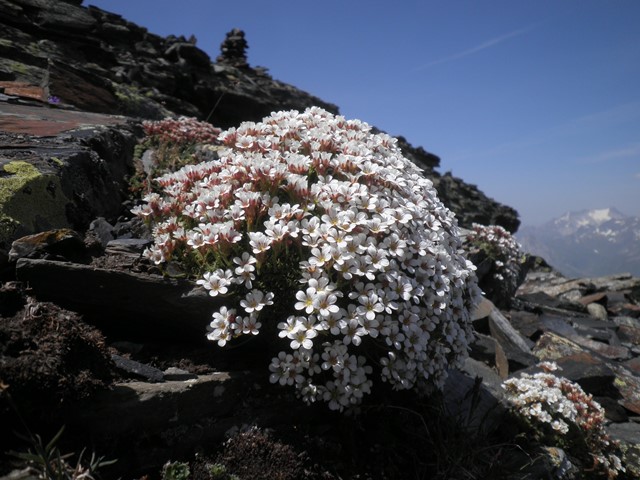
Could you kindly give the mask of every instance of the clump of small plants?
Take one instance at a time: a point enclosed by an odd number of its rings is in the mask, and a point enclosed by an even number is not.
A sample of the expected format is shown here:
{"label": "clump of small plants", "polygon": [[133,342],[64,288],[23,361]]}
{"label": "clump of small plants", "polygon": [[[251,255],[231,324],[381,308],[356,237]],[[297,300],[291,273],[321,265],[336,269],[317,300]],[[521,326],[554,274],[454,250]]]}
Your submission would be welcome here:
{"label": "clump of small plants", "polygon": [[184,166],[198,162],[197,154],[197,146],[201,144],[215,145],[221,130],[206,122],[199,121],[194,118],[182,116],[178,118],[168,118],[158,121],[143,121],[143,127],[145,135],[143,140],[136,148],[134,157],[135,171],[130,180],[130,189],[134,195],[141,196],[154,190],[154,178],[169,172],[173,172]]}
{"label": "clump of small plants", "polygon": [[605,422],[604,410],[590,395],[585,393],[579,385],[565,378],[552,374],[559,367],[553,362],[544,362],[539,365],[544,371],[533,374],[523,374],[517,378],[510,379],[504,382],[507,400],[512,406],[513,410],[526,425],[527,431],[534,432],[543,444],[566,449],[568,453],[582,461],[584,465],[583,478],[617,478],[620,473],[625,471],[620,459],[616,443],[610,439],[604,428]]}
{"label": "clump of small plants", "polygon": [[162,480],[187,480],[190,476],[191,472],[188,463],[184,462],[174,461],[169,461],[163,465],[161,474],[162,476]]}
{"label": "clump of small plants", "polygon": [[393,137],[372,133],[370,126],[314,107],[303,111],[276,112],[259,123],[247,122],[216,137],[222,146],[203,147],[201,152],[211,152],[207,160],[155,178],[159,190],[145,196],[146,203],[133,211],[152,226],[155,242],[144,254],[157,265],[179,260],[209,294],[224,305],[214,312],[208,338],[223,347],[242,336],[251,337],[266,329],[280,350],[269,364],[271,382],[293,388],[306,403],[324,402],[334,411],[357,405],[371,392],[375,377],[397,390],[416,389],[424,392],[443,387],[448,368],[458,366],[466,357],[473,333],[469,316],[480,296],[473,266],[463,255],[455,217],[439,200],[432,184],[412,162],[404,158]]}
{"label": "clump of small plants", "polygon": [[[474,224],[464,240],[464,247],[473,262],[478,265],[480,278],[479,283],[480,287],[487,296],[499,306],[506,308],[521,282],[521,273],[524,257],[516,240],[509,232],[499,225],[486,225]],[[484,265],[488,266],[488,271],[485,272]]]}
{"label": "clump of small plants", "polygon": [[[46,480],[97,480],[99,470],[116,462],[116,460],[106,460],[103,456],[98,456],[94,453],[87,457],[84,448],[77,457],[74,453],[62,453],[59,447],[59,441],[64,431],[64,427],[60,428],[50,441],[45,443],[40,435],[32,432],[23,417],[10,392],[10,386],[5,384],[0,379],[0,398],[10,406],[14,416],[18,421],[24,433],[15,433],[16,437],[20,439],[28,446],[26,451],[8,451],[9,455],[15,458],[14,470],[7,478],[31,478]],[[75,461],[71,460],[76,457]]]}

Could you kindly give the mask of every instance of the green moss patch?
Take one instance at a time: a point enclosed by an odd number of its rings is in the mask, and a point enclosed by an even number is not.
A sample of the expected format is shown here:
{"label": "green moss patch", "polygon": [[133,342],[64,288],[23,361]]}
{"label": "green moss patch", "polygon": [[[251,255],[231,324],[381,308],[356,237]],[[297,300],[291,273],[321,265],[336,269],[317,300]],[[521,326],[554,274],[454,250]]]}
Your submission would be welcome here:
{"label": "green moss patch", "polygon": [[65,212],[66,205],[70,202],[63,192],[61,187],[59,178],[54,175],[43,174],[34,166],[24,161],[14,161],[4,165],[0,178],[0,246],[7,248],[12,240],[19,236],[53,228],[69,227]]}
{"label": "green moss patch", "polygon": [[138,116],[144,118],[153,118],[158,119],[170,116],[171,113],[153,99],[153,95],[150,91],[143,93],[135,87],[114,82],[112,84],[121,109],[124,114],[132,116]]}

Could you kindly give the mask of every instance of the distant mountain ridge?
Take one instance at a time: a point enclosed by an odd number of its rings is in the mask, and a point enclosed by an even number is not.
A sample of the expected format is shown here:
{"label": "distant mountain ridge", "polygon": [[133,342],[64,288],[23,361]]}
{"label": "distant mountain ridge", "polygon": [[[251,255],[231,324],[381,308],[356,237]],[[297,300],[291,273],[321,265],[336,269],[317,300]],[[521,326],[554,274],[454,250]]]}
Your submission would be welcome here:
{"label": "distant mountain ridge", "polygon": [[569,212],[540,226],[523,226],[516,236],[524,251],[544,257],[551,265],[565,275],[576,277],[584,277],[606,275],[627,272],[640,277],[640,217],[628,216],[613,207],[597,209]]}

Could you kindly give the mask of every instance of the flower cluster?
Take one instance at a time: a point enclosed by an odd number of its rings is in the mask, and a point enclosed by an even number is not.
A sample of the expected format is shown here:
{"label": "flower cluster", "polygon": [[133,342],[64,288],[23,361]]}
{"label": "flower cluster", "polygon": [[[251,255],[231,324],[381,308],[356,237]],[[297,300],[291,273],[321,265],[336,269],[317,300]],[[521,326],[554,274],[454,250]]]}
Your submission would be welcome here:
{"label": "flower cluster", "polygon": [[176,119],[169,118],[159,121],[144,121],[142,126],[147,137],[157,144],[164,143],[170,143],[178,145],[189,145],[197,143],[212,143],[216,141],[221,130],[206,122],[202,122],[190,117],[182,116]]}
{"label": "flower cluster", "polygon": [[499,308],[508,309],[521,280],[522,257],[519,246],[512,235],[502,227],[497,225],[485,226],[474,223],[471,231],[466,234],[463,246],[470,260],[478,267],[477,274],[480,287],[486,296]]}
{"label": "flower cluster", "polygon": [[197,162],[195,154],[197,150],[197,145],[204,143],[209,144],[216,144],[221,130],[208,123],[199,121],[193,118],[183,116],[177,119],[169,118],[159,121],[143,121],[143,128],[146,135],[140,145],[136,148],[135,163],[136,171],[130,180],[131,192],[139,196],[142,194],[157,190],[157,186],[153,182],[153,178],[170,172],[174,172],[183,166],[193,164]]}
{"label": "flower cluster", "polygon": [[366,123],[333,115],[315,106],[303,112],[276,112],[259,123],[248,122],[222,133],[214,158],[156,179],[163,192],[146,195],[146,203],[134,212],[154,224],[155,243],[145,254],[158,265],[175,258],[193,266],[200,276],[197,282],[215,297],[225,297],[225,306],[214,313],[208,338],[223,346],[236,337],[258,334],[263,329],[275,331],[283,348],[270,362],[270,382],[292,386],[305,402],[324,401],[334,411],[358,404],[371,389],[374,372],[396,389],[442,387],[448,368],[464,360],[473,335],[469,313],[480,297],[473,266],[463,255],[455,217],[439,200],[431,184],[416,166],[402,156],[395,139],[385,134],[373,134]]}
{"label": "flower cluster", "polygon": [[472,224],[472,232],[466,237],[466,243],[483,251],[487,256],[493,260],[495,267],[493,275],[496,280],[512,285],[516,285],[520,272],[520,260],[521,254],[519,245],[511,234],[501,226],[495,225],[486,226],[478,224]]}
{"label": "flower cluster", "polygon": [[[565,378],[559,377],[551,373],[559,368],[554,362],[544,362],[538,365],[545,371],[531,375],[523,373],[521,377],[507,380],[503,383],[506,393],[506,397],[513,407],[515,412],[527,420],[544,435],[561,443],[566,435],[577,432],[593,460],[595,470],[604,473],[610,478],[615,478],[624,468],[621,464],[620,458],[614,454],[615,445],[609,438],[604,429],[604,410],[591,396],[585,393],[579,385]],[[574,442],[574,447],[579,442]]]}

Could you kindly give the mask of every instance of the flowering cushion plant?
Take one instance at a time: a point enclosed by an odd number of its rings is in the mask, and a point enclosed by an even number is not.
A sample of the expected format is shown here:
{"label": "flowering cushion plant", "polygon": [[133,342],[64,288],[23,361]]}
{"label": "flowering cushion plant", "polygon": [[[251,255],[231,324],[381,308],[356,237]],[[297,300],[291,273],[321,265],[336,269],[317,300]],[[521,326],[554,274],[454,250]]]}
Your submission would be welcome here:
{"label": "flowering cushion plant", "polygon": [[617,446],[609,438],[604,429],[605,416],[603,408],[577,384],[565,378],[559,377],[551,373],[559,368],[554,362],[541,362],[540,366],[544,372],[533,374],[523,374],[519,377],[506,380],[503,385],[506,391],[506,397],[516,413],[540,433],[542,437],[568,449],[578,456],[585,451],[592,459],[593,467],[589,466],[596,475],[616,478],[619,472],[625,471],[618,456],[614,454]]}
{"label": "flowering cushion plant", "polygon": [[[521,275],[523,258],[519,245],[511,234],[501,226],[473,224],[471,230],[466,236],[463,246],[469,257],[478,267],[479,284],[485,295],[501,308],[508,308],[515,293],[522,279]],[[491,267],[487,271],[484,267],[485,263]]]}
{"label": "flowering cushion plant", "polygon": [[397,389],[442,387],[448,367],[458,365],[466,356],[472,334],[469,312],[480,297],[473,265],[463,257],[456,220],[438,199],[430,181],[397,149],[396,140],[385,134],[373,134],[367,124],[331,114],[315,106],[303,112],[276,112],[259,123],[245,123],[218,136],[224,148],[214,147],[209,159],[155,179],[162,191],[146,195],[146,204],[134,210],[153,224],[155,243],[145,254],[157,264],[179,259],[199,277],[198,282],[214,297],[225,297],[225,305],[214,313],[208,337],[222,347],[236,337],[258,334],[262,330],[277,332],[273,341],[282,347],[269,366],[271,382],[291,386],[307,402],[323,400],[335,411],[359,403],[371,389],[374,374]]}
{"label": "flowering cushion plant", "polygon": [[489,258],[493,259],[496,268],[493,275],[496,280],[503,281],[509,285],[516,284],[520,271],[520,260],[521,256],[520,247],[513,236],[509,232],[499,225],[491,225],[487,226],[478,224],[473,224],[471,233],[466,238],[467,243],[483,251]]}

